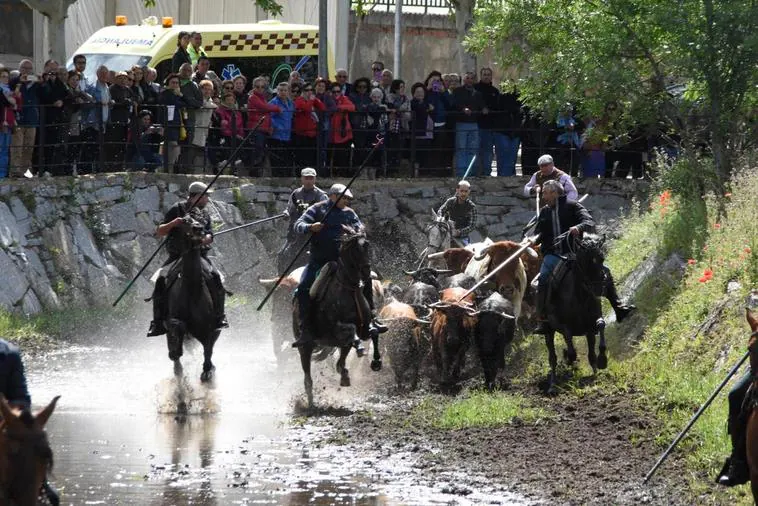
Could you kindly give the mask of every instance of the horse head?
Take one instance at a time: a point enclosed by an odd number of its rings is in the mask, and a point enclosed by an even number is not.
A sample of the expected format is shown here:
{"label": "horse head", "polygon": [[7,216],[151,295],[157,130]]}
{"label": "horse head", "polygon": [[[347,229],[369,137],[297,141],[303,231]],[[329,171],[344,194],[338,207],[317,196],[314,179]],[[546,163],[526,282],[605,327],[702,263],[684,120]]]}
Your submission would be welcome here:
{"label": "horse head", "polygon": [[577,248],[576,255],[577,266],[579,267],[577,274],[579,278],[578,281],[586,286],[594,296],[598,297],[602,296],[605,278],[603,266],[605,255],[605,237],[595,234],[585,233]]}
{"label": "horse head", "polygon": [[180,230],[190,244],[194,247],[200,246],[205,236],[205,228],[203,224],[189,214],[183,217],[183,222],[180,226]]}
{"label": "horse head", "polygon": [[443,251],[450,247],[453,228],[453,224],[451,220],[447,219],[442,215],[437,215],[433,210],[434,216],[434,220],[426,228],[426,232],[428,237],[427,254]]}
{"label": "horse head", "polygon": [[20,411],[10,407],[4,397],[0,395],[0,415],[3,419],[0,423],[0,499],[6,499],[10,504],[27,505],[36,504],[37,498],[48,473],[53,464],[53,455],[44,428],[54,410],[59,397],[55,397],[41,412],[34,416],[26,409]]}
{"label": "horse head", "polygon": [[370,277],[370,262],[371,254],[370,243],[366,236],[365,231],[361,228],[352,228],[343,224],[344,233],[341,238],[340,253],[340,257],[345,267],[360,274],[362,278]]}

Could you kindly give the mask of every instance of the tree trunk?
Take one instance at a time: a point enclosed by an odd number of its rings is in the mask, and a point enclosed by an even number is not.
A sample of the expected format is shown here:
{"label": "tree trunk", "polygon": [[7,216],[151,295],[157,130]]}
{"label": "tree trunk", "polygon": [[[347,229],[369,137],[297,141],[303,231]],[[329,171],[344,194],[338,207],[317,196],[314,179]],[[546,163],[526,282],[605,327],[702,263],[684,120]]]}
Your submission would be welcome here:
{"label": "tree trunk", "polygon": [[357,52],[357,48],[360,34],[361,30],[364,20],[365,16],[358,14],[356,17],[356,25],[350,55],[348,64],[348,68],[349,76],[352,76],[352,70],[354,67]]}
{"label": "tree trunk", "polygon": [[469,29],[473,23],[473,12],[475,4],[475,0],[458,0],[455,3],[456,36],[458,44],[458,54],[459,72],[462,74],[468,71],[477,72],[475,55],[469,53],[464,49],[463,42]]}
{"label": "tree trunk", "polygon": [[68,8],[77,1],[75,0],[21,0],[30,8],[39,12],[46,17],[48,28],[48,47],[46,51],[46,59],[55,59],[60,65],[65,65],[66,61],[66,50],[65,43],[66,37],[65,24]]}

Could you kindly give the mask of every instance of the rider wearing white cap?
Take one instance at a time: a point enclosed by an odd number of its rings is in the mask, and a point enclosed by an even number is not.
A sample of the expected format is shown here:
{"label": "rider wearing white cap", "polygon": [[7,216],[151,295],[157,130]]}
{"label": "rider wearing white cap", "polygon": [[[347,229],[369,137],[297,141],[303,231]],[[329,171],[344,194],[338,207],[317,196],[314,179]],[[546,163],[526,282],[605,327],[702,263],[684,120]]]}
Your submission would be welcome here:
{"label": "rider wearing white cap", "polygon": [[[213,234],[210,215],[205,208],[209,200],[209,194],[213,192],[203,182],[195,181],[189,185],[187,201],[175,203],[167,212],[161,224],[157,228],[156,232],[159,237],[167,236],[166,249],[169,255],[168,259],[164,262],[163,267],[171,264],[178,260],[188,248],[193,247],[177,227],[184,223],[184,218],[189,212],[190,216],[204,226],[205,235],[202,244],[203,251],[202,255],[206,263],[209,284],[208,285],[216,312],[216,329],[229,327],[225,314],[225,300],[226,292],[223,286],[220,274],[210,262],[207,253],[213,241]],[[167,316],[167,292],[165,278],[162,274],[156,281],[152,298],[154,316],[147,335],[152,336],[166,334],[165,320]]]}
{"label": "rider wearing white cap", "polygon": [[326,193],[315,185],[317,175],[316,170],[310,167],[302,168],[301,175],[301,180],[302,186],[294,190],[290,196],[287,208],[289,215],[289,223],[286,242],[278,253],[277,260],[278,273],[282,274],[284,270],[292,260],[293,255],[299,250],[305,240],[304,235],[295,233],[294,226],[297,220],[304,211],[310,206],[318,202],[324,201],[328,199]]}
{"label": "rider wearing white cap", "polygon": [[[314,204],[296,221],[295,231],[300,234],[313,234],[310,246],[310,257],[297,289],[297,295],[300,320],[300,332],[297,340],[293,344],[294,348],[314,340],[310,323],[311,319],[311,310],[310,289],[316,278],[317,273],[327,262],[339,260],[340,241],[344,225],[356,229],[364,227],[354,210],[348,207],[349,200],[353,198],[353,193],[342,184],[333,184],[327,192],[328,200]],[[373,313],[374,309],[372,283],[370,278],[363,280],[363,292]],[[382,333],[388,329],[372,320],[370,331]]]}
{"label": "rider wearing white cap", "polygon": [[569,200],[574,201],[578,200],[578,192],[572,180],[571,176],[560,170],[554,166],[553,158],[550,155],[546,154],[539,157],[538,162],[539,170],[532,175],[529,181],[524,188],[524,195],[528,197],[537,193],[542,194],[542,188],[545,182],[551,180],[557,180],[563,187],[565,196]]}

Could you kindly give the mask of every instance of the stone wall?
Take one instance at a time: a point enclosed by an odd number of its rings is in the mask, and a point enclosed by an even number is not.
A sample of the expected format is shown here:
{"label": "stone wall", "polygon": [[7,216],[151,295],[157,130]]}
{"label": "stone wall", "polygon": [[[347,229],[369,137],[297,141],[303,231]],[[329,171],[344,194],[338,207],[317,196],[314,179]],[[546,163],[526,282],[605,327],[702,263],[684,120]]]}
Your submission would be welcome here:
{"label": "stone wall", "polygon": [[[197,177],[135,173],[122,173],[98,176],[5,181],[0,184],[0,270],[5,278],[0,290],[0,307],[27,314],[73,306],[107,305],[113,301],[159,244],[154,232],[167,207],[185,197],[188,184]],[[431,218],[430,209],[437,208],[454,191],[454,179],[423,179],[415,180],[359,180],[353,187],[355,209],[366,224],[374,247],[375,269],[386,277],[400,279],[400,270],[414,266],[427,241],[423,231]],[[285,237],[286,220],[280,220],[219,236],[213,250],[214,261],[225,274],[230,290],[257,297],[261,292],[256,279],[275,275],[274,258]],[[241,179],[225,176],[218,179],[210,210],[217,230],[280,213],[296,181],[289,179]],[[521,228],[534,214],[534,201],[521,196],[524,178],[485,178],[472,181],[473,197],[479,209],[479,222],[473,238],[518,239]],[[581,191],[592,195],[586,204],[601,224],[611,224],[629,207],[633,197],[644,200],[648,184],[639,181],[589,180],[577,183]],[[166,257],[162,251],[131,290],[129,298],[142,299],[152,293],[149,278]],[[327,188],[332,181],[321,181],[321,186]]]}

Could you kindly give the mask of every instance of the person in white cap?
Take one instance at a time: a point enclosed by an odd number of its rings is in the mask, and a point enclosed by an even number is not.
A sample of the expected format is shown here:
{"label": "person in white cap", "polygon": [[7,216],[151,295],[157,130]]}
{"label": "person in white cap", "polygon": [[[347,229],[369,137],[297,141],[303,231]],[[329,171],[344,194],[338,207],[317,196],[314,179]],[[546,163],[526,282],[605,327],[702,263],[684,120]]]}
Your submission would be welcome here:
{"label": "person in white cap", "polygon": [[[315,185],[317,174],[315,168],[307,167],[301,170],[301,180],[302,186],[294,190],[291,194],[289,199],[287,208],[289,215],[289,223],[286,242],[278,253],[277,258],[278,274],[282,275],[284,270],[292,260],[293,255],[296,253],[305,241],[305,237],[301,234],[297,234],[293,228],[297,220],[307,208],[316,203],[328,200],[327,194]],[[298,267],[305,264],[301,263]],[[307,260],[304,256],[303,260]]]}
{"label": "person in white cap", "polygon": [[[314,204],[303,213],[295,224],[295,231],[301,235],[313,234],[310,246],[310,257],[297,289],[300,328],[299,335],[292,347],[298,347],[314,340],[310,323],[312,318],[311,311],[310,289],[316,278],[317,273],[327,262],[339,260],[340,242],[344,225],[356,229],[364,227],[354,210],[348,207],[349,200],[353,198],[353,194],[344,184],[332,184],[327,193],[328,200]],[[367,300],[373,316],[374,310],[372,282],[370,278],[363,280],[363,293]],[[387,327],[380,324],[373,318],[368,331],[380,333],[387,331]]]}
{"label": "person in white cap", "polygon": [[571,176],[560,170],[555,167],[552,156],[546,154],[539,157],[538,162],[539,170],[531,176],[529,181],[524,188],[524,195],[528,197],[538,194],[542,195],[542,188],[545,182],[551,180],[557,180],[563,187],[564,193],[568,201],[578,201],[578,192],[572,180]]}
{"label": "person in white cap", "polygon": [[[209,196],[212,192],[205,183],[195,181],[189,185],[187,201],[179,201],[168,210],[161,224],[157,228],[156,232],[159,237],[167,237],[166,248],[169,255],[168,259],[164,262],[163,267],[171,265],[180,258],[185,251],[192,246],[177,227],[183,224],[188,210],[192,207],[190,214],[192,218],[203,224],[205,232],[202,255],[207,264],[210,283],[208,287],[211,294],[216,312],[216,329],[221,329],[229,326],[225,314],[225,300],[226,292],[223,286],[220,274],[211,263],[206,255],[213,241],[213,233],[210,215],[205,208],[209,200]],[[164,271],[161,275],[156,281],[152,298],[153,302],[153,318],[147,335],[148,337],[166,334],[165,320],[167,316],[167,292]]]}

